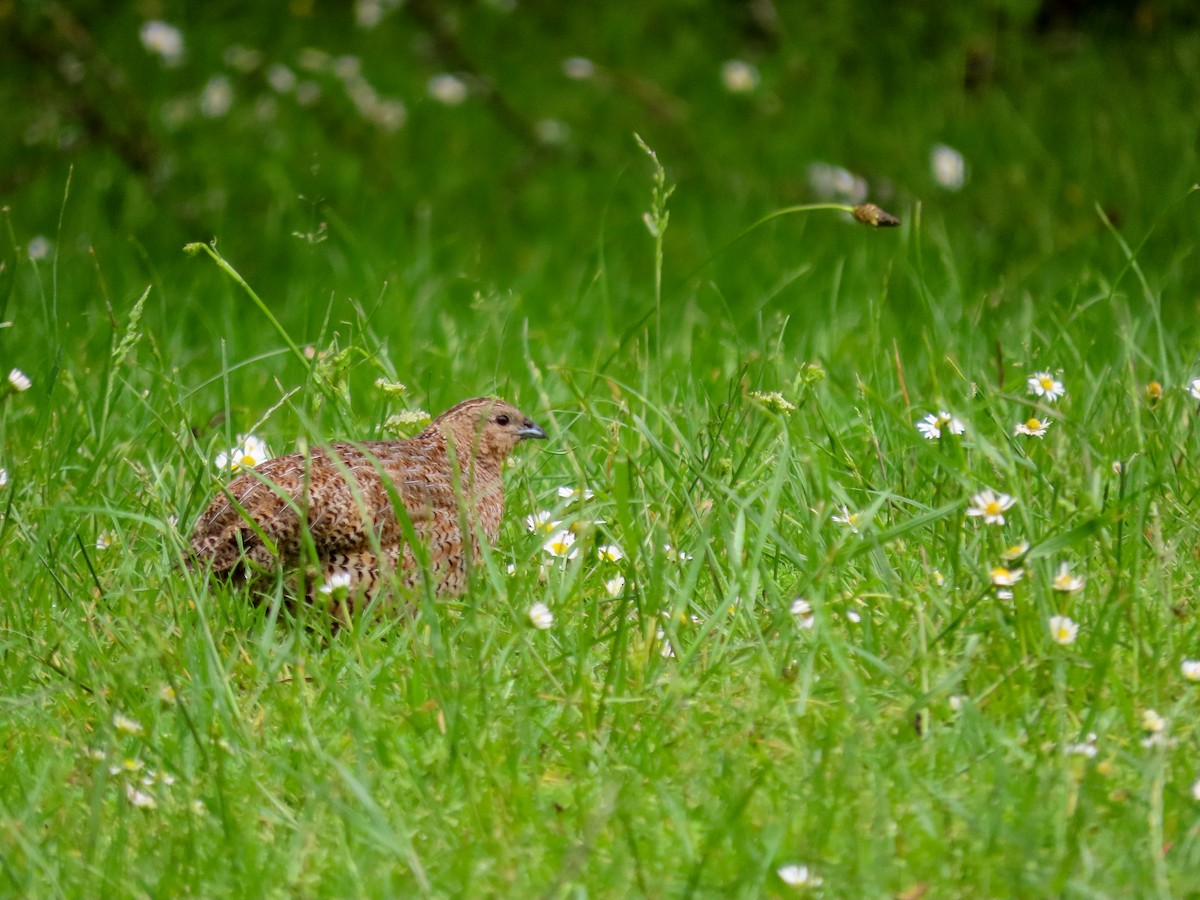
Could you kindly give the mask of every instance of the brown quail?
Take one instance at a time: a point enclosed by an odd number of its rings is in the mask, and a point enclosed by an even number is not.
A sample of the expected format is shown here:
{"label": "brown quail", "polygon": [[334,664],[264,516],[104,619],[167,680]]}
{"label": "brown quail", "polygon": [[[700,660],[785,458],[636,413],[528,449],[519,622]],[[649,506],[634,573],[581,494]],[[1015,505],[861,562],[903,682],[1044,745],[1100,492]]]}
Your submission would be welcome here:
{"label": "brown quail", "polygon": [[[284,574],[311,602],[328,601],[334,613],[363,604],[398,574],[402,585],[414,589],[424,574],[420,559],[426,555],[436,594],[455,597],[465,590],[469,564],[479,559],[481,538],[492,544],[497,537],[504,507],[502,468],[506,458],[521,440],[546,438],[545,432],[523,413],[502,400],[479,398],[464,401],[436,418],[422,433],[408,440],[335,444],[271,459],[234,479],[212,502],[196,524],[191,539],[192,565],[237,583]],[[405,507],[403,517],[394,512],[393,496]]]}

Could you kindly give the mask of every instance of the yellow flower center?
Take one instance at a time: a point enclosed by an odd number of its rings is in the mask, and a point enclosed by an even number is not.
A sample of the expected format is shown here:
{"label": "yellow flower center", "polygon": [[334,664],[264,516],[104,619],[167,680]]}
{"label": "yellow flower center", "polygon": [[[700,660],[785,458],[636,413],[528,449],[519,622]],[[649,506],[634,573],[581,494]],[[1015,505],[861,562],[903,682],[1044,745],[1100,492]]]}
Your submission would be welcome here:
{"label": "yellow flower center", "polygon": [[565,555],[569,547],[569,546],[566,542],[558,541],[551,544],[551,550],[556,555]]}
{"label": "yellow flower center", "polygon": [[245,453],[241,458],[239,464],[241,467],[252,468],[257,464],[254,457]]}
{"label": "yellow flower center", "polygon": [[1054,386],[1054,380],[1048,376],[1044,376],[1040,378],[1040,383],[1043,390],[1051,390]]}
{"label": "yellow flower center", "polygon": [[984,507],[984,511],[987,516],[995,516],[999,515],[1003,512],[1003,508],[998,500],[990,500]]}
{"label": "yellow flower center", "polygon": [[1029,418],[1025,424],[1027,429],[1031,431],[1037,431],[1042,427],[1042,423],[1036,418]]}

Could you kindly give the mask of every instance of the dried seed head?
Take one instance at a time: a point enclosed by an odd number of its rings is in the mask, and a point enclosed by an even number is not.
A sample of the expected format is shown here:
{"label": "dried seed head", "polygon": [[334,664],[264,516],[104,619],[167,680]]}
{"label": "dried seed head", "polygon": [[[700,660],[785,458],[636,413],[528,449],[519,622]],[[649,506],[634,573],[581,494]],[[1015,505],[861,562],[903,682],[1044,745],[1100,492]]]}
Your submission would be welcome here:
{"label": "dried seed head", "polygon": [[899,219],[872,203],[865,203],[853,207],[852,214],[857,221],[875,228],[886,227],[895,227],[900,225]]}

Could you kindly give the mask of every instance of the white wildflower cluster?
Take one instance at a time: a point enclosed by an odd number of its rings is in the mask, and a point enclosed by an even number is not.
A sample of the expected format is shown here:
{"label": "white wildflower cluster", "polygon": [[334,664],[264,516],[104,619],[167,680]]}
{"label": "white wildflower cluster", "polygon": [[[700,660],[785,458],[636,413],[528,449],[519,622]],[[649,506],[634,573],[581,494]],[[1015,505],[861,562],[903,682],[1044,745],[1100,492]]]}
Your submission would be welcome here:
{"label": "white wildflower cluster", "polygon": [[392,381],[384,377],[378,377],[374,383],[375,387],[385,394],[392,396],[398,396],[407,392],[408,388],[405,384]]}
{"label": "white wildflower cluster", "polygon": [[[349,54],[333,56],[320,49],[310,47],[301,51],[297,60],[300,68],[311,73],[328,74],[340,82],[346,96],[362,118],[384,132],[394,132],[406,125],[408,112],[403,101],[383,96],[365,77],[361,60],[356,56]],[[320,96],[320,86],[311,80],[297,80],[295,84],[295,98],[300,105],[312,105]],[[291,80],[277,72],[272,85],[277,90],[290,84]]]}
{"label": "white wildflower cluster", "polygon": [[1146,735],[1141,741],[1141,745],[1145,748],[1153,748],[1158,747],[1169,748],[1174,746],[1176,742],[1169,735],[1168,720],[1152,708],[1147,708],[1141,713],[1140,724]]}
{"label": "white wildflower cluster", "polygon": [[[561,517],[576,504],[585,504],[594,498],[594,492],[588,488],[561,486],[554,490],[559,502],[554,509],[542,509],[525,517],[525,528],[542,540],[542,552],[546,560],[542,567],[543,575],[548,571],[548,565],[556,563],[563,565],[572,560],[580,559],[581,535],[587,536],[594,528],[607,524],[602,520],[579,519],[584,510],[576,510],[570,522]],[[625,559],[625,551],[617,543],[600,543],[595,546],[596,560],[602,565],[617,565]],[[553,616],[543,604],[537,604],[529,610],[530,621],[540,629],[550,628],[553,623]],[[620,573],[614,573],[604,579],[604,590],[610,596],[617,597],[625,591],[626,580]],[[508,566],[508,572],[511,576],[517,572],[517,565]]]}
{"label": "white wildflower cluster", "polygon": [[869,194],[869,187],[866,179],[842,167],[818,161],[807,166],[806,175],[809,187],[816,199],[828,202],[839,202],[852,205],[864,203]]}
{"label": "white wildflower cluster", "polygon": [[[169,773],[147,768],[140,758],[135,756],[118,755],[107,767],[108,774],[120,786],[128,803],[135,808],[150,810],[156,809],[159,804],[156,793],[160,796],[163,790],[173,786],[177,780]],[[119,712],[112,716],[113,733],[117,739],[137,738],[144,734],[144,727],[137,719]],[[110,760],[110,755],[100,748],[90,747],[85,749],[84,754],[88,759],[102,763]]]}
{"label": "white wildflower cluster", "polygon": [[399,412],[387,417],[382,426],[383,431],[402,436],[410,436],[417,433],[432,421],[432,415],[423,409],[413,409]]}
{"label": "white wildflower cluster", "polygon": [[752,391],[747,395],[751,398],[759,402],[762,406],[771,411],[789,414],[798,408],[789,401],[779,392],[766,392]]}

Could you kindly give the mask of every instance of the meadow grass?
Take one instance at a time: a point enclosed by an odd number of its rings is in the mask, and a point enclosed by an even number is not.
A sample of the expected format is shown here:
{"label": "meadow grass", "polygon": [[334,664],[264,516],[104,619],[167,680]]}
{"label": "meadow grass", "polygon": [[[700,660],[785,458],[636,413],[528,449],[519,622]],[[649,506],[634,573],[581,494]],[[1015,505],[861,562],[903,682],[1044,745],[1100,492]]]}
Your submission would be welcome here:
{"label": "meadow grass", "polygon": [[[1053,141],[1077,126],[1049,83],[1025,120],[1002,95],[963,115],[961,136],[976,169],[973,192],[896,196],[900,229],[873,230],[823,209],[757,221],[792,202],[767,196],[767,179],[740,188],[730,168],[783,165],[789,141],[739,142],[737,99],[716,95],[680,166],[647,129],[618,134],[583,175],[558,170],[518,206],[546,235],[526,246],[496,223],[511,209],[487,193],[460,223],[485,249],[418,214],[387,237],[350,203],[319,208],[327,230],[261,248],[243,231],[199,251],[76,246],[105,229],[103,191],[83,169],[37,208],[54,253],[29,260],[20,209],[6,213],[0,342],[33,384],[0,400],[1,489],[0,895],[30,897],[476,897],[1183,897],[1200,895],[1200,762],[1197,585],[1200,355],[1189,307],[1196,200],[1182,176],[1196,160],[1170,129],[1176,90],[1147,105],[1156,128],[1120,132],[1117,169],[1093,178],[1080,157],[1055,157]],[[188,530],[221,481],[213,459],[252,432],[281,454],[301,444],[388,433],[390,417],[492,392],[514,401],[549,432],[547,444],[522,447],[507,471],[507,520],[461,600],[418,599],[415,614],[331,629],[318,615],[257,602],[182,565]],[[860,110],[913,119],[886,132],[923,166],[937,115],[867,94]],[[475,162],[430,174],[451,211],[488,167]],[[545,512],[575,535],[572,558],[552,558],[525,517]],[[1124,228],[1091,201],[1056,210],[1075,184],[1123,198]],[[970,513],[988,488],[1014,498],[1000,525]],[[834,139],[821,110],[795,128],[794,145]],[[1015,159],[1057,162],[1031,198]],[[1180,152],[1171,170],[1138,176],[1160,139]],[[452,126],[412,136],[463,161]],[[915,425],[945,410],[964,426],[928,440]],[[1037,397],[1027,379],[1044,371],[1063,383],[1063,397]],[[1120,83],[1110,115],[1122,123],[1138,92]],[[679,49],[660,60],[662,80],[689,60]],[[1050,423],[1042,438],[1014,433],[1032,417]],[[1071,70],[1093,75],[1101,56],[1084,53]],[[791,866],[808,866],[808,887],[784,880]],[[539,603],[553,616],[544,629],[529,614]],[[871,146],[860,130],[841,149]]]}

